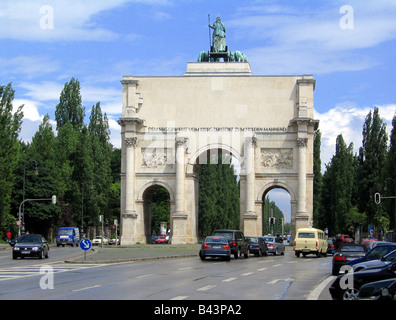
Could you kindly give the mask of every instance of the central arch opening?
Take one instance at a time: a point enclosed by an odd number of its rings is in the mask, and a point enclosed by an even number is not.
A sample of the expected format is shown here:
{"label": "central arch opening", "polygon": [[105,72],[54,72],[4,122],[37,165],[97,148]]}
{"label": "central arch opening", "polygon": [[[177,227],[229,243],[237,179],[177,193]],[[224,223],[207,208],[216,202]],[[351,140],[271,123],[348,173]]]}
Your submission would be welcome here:
{"label": "central arch opening", "polygon": [[262,224],[263,235],[271,234],[274,235],[278,234],[283,236],[291,234],[291,197],[288,191],[283,188],[278,187],[274,187],[267,190],[263,195],[262,217],[263,217],[262,221],[263,225]]}
{"label": "central arch opening", "polygon": [[196,161],[194,170],[199,177],[198,182],[199,197],[198,204],[198,238],[202,240],[207,236],[212,234],[213,230],[218,229],[240,229],[240,197],[239,174],[240,163],[234,155],[227,150],[219,148],[211,148],[200,154]]}
{"label": "central arch opening", "polygon": [[143,194],[144,208],[144,222],[146,239],[146,243],[154,243],[156,238],[157,237],[163,235],[168,236],[168,231],[170,231],[170,209],[170,196],[168,190],[164,187],[160,185],[156,184],[149,187],[145,190]]}

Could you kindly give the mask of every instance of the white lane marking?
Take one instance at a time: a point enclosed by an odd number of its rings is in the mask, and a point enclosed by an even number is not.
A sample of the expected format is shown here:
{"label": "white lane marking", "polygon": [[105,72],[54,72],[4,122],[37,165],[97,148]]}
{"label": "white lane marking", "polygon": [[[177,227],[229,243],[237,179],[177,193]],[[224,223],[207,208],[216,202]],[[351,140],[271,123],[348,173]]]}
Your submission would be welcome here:
{"label": "white lane marking", "polygon": [[254,274],[254,272],[250,272],[246,273],[240,275],[242,276],[248,276]]}
{"label": "white lane marking", "polygon": [[145,274],[147,275],[143,275],[136,277],[136,279],[140,279],[148,277],[153,276],[153,274]]}
{"label": "white lane marking", "polygon": [[178,296],[170,299],[171,300],[183,300],[189,297],[187,296]]}
{"label": "white lane marking", "polygon": [[237,279],[236,277],[233,277],[229,278],[222,280],[224,282],[229,282],[233,281]]}
{"label": "white lane marking", "polygon": [[197,291],[204,291],[209,290],[217,286],[215,285],[207,285],[207,286],[197,289]]}
{"label": "white lane marking", "polygon": [[102,285],[93,285],[95,286],[86,287],[78,289],[72,290],[74,292],[83,291],[99,287]]}

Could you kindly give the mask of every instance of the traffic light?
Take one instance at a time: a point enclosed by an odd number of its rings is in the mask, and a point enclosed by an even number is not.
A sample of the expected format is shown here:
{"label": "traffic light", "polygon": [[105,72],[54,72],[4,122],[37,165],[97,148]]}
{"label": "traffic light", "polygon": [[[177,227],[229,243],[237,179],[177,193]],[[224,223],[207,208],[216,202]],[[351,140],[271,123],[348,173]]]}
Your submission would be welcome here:
{"label": "traffic light", "polygon": [[275,221],[276,221],[275,217],[270,217],[269,220],[269,225],[275,225]]}

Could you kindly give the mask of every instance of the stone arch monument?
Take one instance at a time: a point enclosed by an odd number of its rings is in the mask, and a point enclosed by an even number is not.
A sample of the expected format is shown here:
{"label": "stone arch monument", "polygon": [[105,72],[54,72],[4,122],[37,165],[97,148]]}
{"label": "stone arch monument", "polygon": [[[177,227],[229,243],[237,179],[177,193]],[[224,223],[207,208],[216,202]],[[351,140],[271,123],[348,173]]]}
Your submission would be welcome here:
{"label": "stone arch monument", "polygon": [[319,122],[314,119],[313,96],[315,81],[311,75],[280,76],[261,76],[252,74],[249,62],[226,61],[220,62],[198,60],[187,64],[186,74],[179,76],[124,76],[122,80],[122,115],[120,119],[122,148],[121,173],[121,242],[125,244],[146,243],[149,236],[146,194],[158,187],[166,187],[170,196],[171,243],[196,243],[198,232],[198,192],[199,178],[197,164],[205,163],[208,154],[222,152],[233,155],[240,164],[240,228],[248,235],[262,235],[262,198],[272,188],[281,188],[287,191],[291,196],[292,240],[297,228],[311,226],[313,217],[313,146],[314,134]]}

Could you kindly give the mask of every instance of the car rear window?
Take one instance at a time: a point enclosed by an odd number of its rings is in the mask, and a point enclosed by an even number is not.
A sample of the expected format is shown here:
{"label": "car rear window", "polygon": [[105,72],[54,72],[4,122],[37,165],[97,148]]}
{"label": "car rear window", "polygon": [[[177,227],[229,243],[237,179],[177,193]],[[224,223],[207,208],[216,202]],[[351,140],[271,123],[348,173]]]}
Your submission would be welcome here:
{"label": "car rear window", "polygon": [[232,232],[226,232],[220,231],[222,232],[215,232],[214,236],[215,235],[216,236],[220,236],[224,237],[229,240],[232,240]]}
{"label": "car rear window", "polygon": [[274,242],[274,238],[272,237],[263,237],[263,239],[267,242]]}
{"label": "car rear window", "polygon": [[205,240],[206,243],[223,243],[227,242],[227,239],[225,237],[215,236],[210,236],[212,237],[207,237]]}
{"label": "car rear window", "polygon": [[258,242],[259,241],[258,237],[246,237],[249,241],[254,242]]}
{"label": "car rear window", "polygon": [[298,234],[298,238],[315,238],[315,233],[309,232],[301,232]]}
{"label": "car rear window", "polygon": [[365,252],[365,248],[361,246],[342,246],[340,249],[340,251],[345,252]]}

